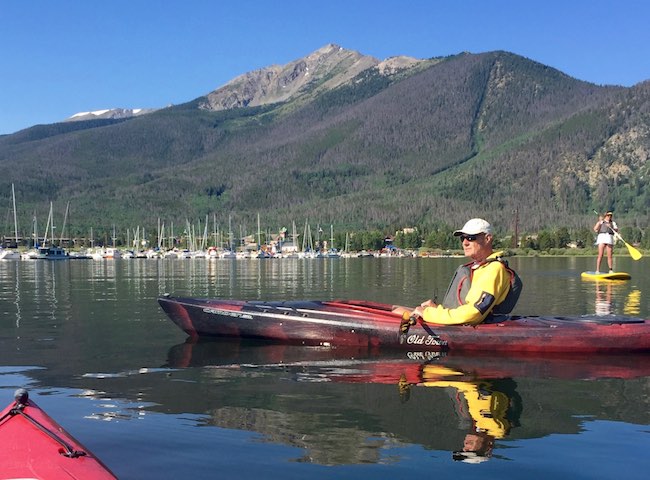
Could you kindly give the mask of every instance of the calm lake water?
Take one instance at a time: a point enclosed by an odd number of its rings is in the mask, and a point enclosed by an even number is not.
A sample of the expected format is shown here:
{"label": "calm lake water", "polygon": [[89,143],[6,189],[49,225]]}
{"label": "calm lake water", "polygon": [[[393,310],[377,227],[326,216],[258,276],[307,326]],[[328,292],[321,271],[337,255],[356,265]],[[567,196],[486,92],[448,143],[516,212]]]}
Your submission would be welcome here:
{"label": "calm lake water", "polygon": [[[646,478],[650,469],[650,359],[646,356],[499,359],[495,358],[419,358],[416,352],[374,356],[362,351],[349,352],[228,341],[190,342],[157,306],[156,297],[165,294],[252,299],[315,299],[354,298],[412,305],[432,296],[443,297],[451,273],[463,259],[360,259],[198,260],[94,260],[0,262],[0,398],[8,405],[16,388],[27,387],[40,406],[97,455],[122,479],[229,478],[329,479],[334,478],[480,478]],[[582,282],[579,272],[593,269],[595,258],[583,258],[514,258],[509,262],[521,274],[526,286],[515,313],[578,315],[598,313],[650,317],[648,259],[615,258],[617,269],[631,273],[630,282]],[[478,456],[453,455],[471,441],[492,444]]]}

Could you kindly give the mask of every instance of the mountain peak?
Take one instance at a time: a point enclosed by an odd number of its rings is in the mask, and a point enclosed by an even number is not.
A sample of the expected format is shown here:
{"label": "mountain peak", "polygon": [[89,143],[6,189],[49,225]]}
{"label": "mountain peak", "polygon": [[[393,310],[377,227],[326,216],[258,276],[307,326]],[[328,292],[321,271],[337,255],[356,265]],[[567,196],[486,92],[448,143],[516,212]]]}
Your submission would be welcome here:
{"label": "mountain peak", "polygon": [[274,65],[241,75],[206,96],[198,108],[216,111],[250,106],[250,107],[282,102],[299,95],[321,90],[334,88],[350,80],[366,69],[379,65],[380,61],[373,57],[363,55],[355,51],[345,49],[335,44],[328,44],[306,56],[283,65]]}

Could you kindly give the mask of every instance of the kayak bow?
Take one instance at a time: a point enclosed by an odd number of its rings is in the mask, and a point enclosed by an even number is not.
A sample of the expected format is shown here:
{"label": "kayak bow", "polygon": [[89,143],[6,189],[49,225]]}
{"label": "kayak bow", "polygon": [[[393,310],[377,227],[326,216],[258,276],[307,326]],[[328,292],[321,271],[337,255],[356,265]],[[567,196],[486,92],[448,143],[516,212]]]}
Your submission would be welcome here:
{"label": "kayak bow", "polygon": [[86,448],[69,434],[30,399],[26,390],[20,389],[15,392],[15,401],[4,409],[0,414],[0,442],[3,446],[0,450],[0,470],[2,478],[41,479],[53,480],[60,479],[73,479],[100,480],[117,478],[107,467]]}

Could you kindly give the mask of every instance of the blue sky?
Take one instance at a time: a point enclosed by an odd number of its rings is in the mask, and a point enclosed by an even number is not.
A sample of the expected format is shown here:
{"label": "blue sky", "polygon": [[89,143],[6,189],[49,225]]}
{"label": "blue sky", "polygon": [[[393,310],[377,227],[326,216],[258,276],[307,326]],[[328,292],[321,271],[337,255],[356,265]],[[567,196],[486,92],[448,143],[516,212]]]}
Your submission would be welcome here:
{"label": "blue sky", "polygon": [[454,54],[464,51],[475,53],[497,50],[509,51],[558,69],[575,78],[599,84],[632,85],[650,78],[650,2],[643,0],[347,0],[312,1],[308,0],[0,0],[0,134],[11,133],[36,124],[58,122],[78,112],[115,108],[152,108],[188,101],[212,91],[242,73],[273,64],[285,64],[330,43],[382,59],[400,54],[423,58]]}

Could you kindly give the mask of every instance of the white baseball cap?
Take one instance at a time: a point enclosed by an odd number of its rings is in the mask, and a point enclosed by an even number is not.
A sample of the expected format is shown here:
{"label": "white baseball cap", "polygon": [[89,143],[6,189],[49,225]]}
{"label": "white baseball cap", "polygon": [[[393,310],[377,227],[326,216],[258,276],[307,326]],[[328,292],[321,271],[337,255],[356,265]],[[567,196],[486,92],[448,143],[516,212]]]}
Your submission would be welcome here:
{"label": "white baseball cap", "polygon": [[467,235],[477,235],[483,233],[488,234],[492,234],[492,228],[490,224],[485,220],[480,218],[473,218],[466,222],[462,229],[454,231],[454,236]]}

